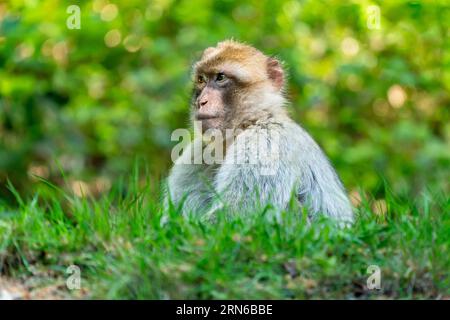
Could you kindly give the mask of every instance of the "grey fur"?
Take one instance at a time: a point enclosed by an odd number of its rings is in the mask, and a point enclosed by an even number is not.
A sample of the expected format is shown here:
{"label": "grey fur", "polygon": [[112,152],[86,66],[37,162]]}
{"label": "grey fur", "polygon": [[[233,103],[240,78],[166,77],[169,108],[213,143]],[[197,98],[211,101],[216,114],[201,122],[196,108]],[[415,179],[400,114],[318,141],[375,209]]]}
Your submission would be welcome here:
{"label": "grey fur", "polygon": [[[167,185],[171,200],[174,204],[179,204],[183,201],[183,214],[205,215],[213,213],[219,208],[225,206],[235,214],[247,214],[270,203],[275,209],[282,210],[287,208],[294,192],[300,204],[306,207],[312,220],[322,214],[343,223],[350,223],[354,220],[352,209],[344,188],[332,166],[318,145],[304,129],[288,118],[283,116],[278,117],[274,116],[257,122],[247,128],[235,138],[234,142],[228,147],[223,164],[208,165],[204,164],[182,164],[190,154],[187,149],[175,163],[167,180]],[[256,163],[249,163],[248,159],[258,152],[261,145],[256,143],[257,137],[278,150],[276,161],[272,161],[272,174],[266,174],[262,172],[267,163],[264,157],[257,159]],[[277,139],[272,139],[272,135],[266,132],[277,132]],[[188,148],[193,148],[193,144],[203,142],[197,138]]]}

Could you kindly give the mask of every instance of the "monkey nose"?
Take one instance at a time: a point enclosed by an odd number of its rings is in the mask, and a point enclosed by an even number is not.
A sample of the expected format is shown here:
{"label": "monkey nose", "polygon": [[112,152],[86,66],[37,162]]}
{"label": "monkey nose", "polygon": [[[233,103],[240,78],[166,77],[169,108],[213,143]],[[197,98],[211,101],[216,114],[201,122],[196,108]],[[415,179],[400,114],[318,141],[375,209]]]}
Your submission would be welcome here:
{"label": "monkey nose", "polygon": [[201,107],[205,106],[208,102],[206,99],[204,100],[200,100],[199,105],[199,107]]}

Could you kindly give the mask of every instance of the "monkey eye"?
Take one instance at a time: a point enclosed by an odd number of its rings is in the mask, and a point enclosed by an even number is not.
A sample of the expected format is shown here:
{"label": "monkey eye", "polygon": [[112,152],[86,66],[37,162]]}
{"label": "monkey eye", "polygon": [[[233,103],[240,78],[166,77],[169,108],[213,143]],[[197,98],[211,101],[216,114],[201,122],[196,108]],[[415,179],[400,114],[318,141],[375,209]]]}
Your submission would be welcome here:
{"label": "monkey eye", "polygon": [[216,81],[218,82],[222,82],[227,79],[226,78],[226,77],[224,73],[220,72],[216,75]]}
{"label": "monkey eye", "polygon": [[197,78],[197,83],[200,84],[204,84],[206,81],[205,76],[201,75],[200,74]]}

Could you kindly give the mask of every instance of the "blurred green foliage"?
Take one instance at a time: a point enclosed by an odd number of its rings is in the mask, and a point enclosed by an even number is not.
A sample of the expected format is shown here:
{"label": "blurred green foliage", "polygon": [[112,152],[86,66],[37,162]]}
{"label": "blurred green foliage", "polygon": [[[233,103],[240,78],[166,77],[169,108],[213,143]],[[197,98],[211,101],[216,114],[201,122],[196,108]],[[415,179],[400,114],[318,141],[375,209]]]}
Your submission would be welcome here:
{"label": "blurred green foliage", "polygon": [[[108,1],[11,0],[0,4],[0,195],[7,198],[5,183],[8,179],[22,192],[33,192],[38,184],[32,174],[42,176],[62,185],[61,168],[69,186],[100,194],[121,175],[129,173],[137,157],[144,160],[155,182],[164,176],[170,166],[171,131],[188,125],[190,78],[190,67],[203,49],[223,39],[232,38],[250,43],[268,54],[273,54],[285,61],[289,76],[287,93],[292,103],[289,108],[293,117],[307,129],[323,147],[335,165],[348,189],[361,188],[367,192],[377,193],[380,178],[388,178],[394,190],[405,190],[412,195],[431,185],[438,185],[448,191],[450,176],[450,4],[447,0],[425,1],[320,1],[144,0]],[[81,7],[81,29],[69,29],[66,24],[68,7],[75,4]],[[379,25],[371,10],[374,4],[380,13]]]}

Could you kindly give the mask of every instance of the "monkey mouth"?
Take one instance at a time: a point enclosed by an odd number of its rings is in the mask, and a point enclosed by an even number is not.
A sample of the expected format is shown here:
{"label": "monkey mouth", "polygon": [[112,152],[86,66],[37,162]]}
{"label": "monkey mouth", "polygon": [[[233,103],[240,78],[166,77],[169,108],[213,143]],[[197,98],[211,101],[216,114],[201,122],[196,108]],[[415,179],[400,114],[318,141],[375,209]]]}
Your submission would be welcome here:
{"label": "monkey mouth", "polygon": [[206,120],[219,118],[219,116],[215,115],[198,114],[196,116],[197,121],[198,120]]}

